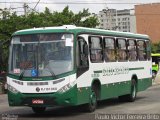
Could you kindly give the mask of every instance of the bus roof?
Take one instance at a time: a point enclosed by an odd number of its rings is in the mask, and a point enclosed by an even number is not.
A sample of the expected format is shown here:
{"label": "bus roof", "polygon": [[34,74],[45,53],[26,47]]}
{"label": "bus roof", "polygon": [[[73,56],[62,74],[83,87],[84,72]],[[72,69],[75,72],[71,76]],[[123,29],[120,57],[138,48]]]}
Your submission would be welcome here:
{"label": "bus roof", "polygon": [[151,56],[155,56],[159,57],[160,55],[160,53],[152,53]]}
{"label": "bus roof", "polygon": [[13,36],[16,35],[23,35],[30,34],[45,33],[61,32],[72,32],[83,33],[87,33],[102,34],[110,36],[125,37],[135,38],[144,39],[149,39],[149,36],[148,35],[140,34],[136,34],[128,32],[123,32],[115,31],[107,30],[92,28],[81,27],[77,27],[73,25],[64,25],[62,26],[54,27],[50,27],[36,28],[21,30],[14,33]]}

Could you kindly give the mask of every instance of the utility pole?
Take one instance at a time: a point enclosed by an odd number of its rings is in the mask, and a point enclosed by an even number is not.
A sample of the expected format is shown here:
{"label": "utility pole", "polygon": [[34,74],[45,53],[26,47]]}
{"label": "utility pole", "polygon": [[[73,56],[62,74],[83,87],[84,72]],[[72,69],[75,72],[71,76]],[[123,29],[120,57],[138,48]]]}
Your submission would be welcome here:
{"label": "utility pole", "polygon": [[[106,5],[106,14],[105,12],[107,20],[107,25],[108,23],[107,28],[108,30],[112,30],[116,29],[117,24],[117,11],[115,8],[116,11],[113,10],[115,9],[109,9],[107,6],[107,2]],[[115,21],[116,20],[115,22],[114,19],[116,17]],[[115,26],[114,24],[115,23]]]}
{"label": "utility pole", "polygon": [[24,14],[26,18],[28,14],[28,6],[25,2],[23,6],[24,10]]}
{"label": "utility pole", "polygon": [[111,8],[110,10],[107,6],[107,3],[106,5],[106,13],[105,11],[106,16],[107,20],[106,18],[107,24],[107,28],[108,30],[112,30],[112,26],[113,28],[112,24],[113,14],[112,12],[113,12]]}
{"label": "utility pole", "polygon": [[116,23],[115,30],[118,31],[119,31],[118,21],[117,12],[117,8],[116,10]]}

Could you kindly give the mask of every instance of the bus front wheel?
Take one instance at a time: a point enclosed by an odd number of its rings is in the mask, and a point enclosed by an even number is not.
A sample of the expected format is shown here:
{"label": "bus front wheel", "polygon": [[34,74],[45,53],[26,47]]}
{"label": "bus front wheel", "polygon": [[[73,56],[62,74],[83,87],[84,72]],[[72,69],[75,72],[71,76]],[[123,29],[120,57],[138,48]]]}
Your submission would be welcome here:
{"label": "bus front wheel", "polygon": [[32,107],[33,112],[37,114],[43,113],[46,109],[46,107]]}

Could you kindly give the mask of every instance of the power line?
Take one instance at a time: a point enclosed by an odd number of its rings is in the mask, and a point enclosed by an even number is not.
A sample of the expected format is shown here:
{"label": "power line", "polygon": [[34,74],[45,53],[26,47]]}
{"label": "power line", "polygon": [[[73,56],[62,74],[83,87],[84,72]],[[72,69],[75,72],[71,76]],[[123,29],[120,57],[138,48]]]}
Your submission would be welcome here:
{"label": "power line", "polygon": [[[129,3],[125,2],[122,3],[118,2],[111,3],[107,2],[25,2],[26,3],[29,4],[38,4],[36,3],[41,4],[107,4],[105,3],[110,4],[145,4],[143,3],[138,2],[140,3],[137,2],[133,3],[134,2],[131,3],[127,2]],[[0,3],[5,4],[5,3],[18,4],[24,4],[24,3],[24,2],[0,2]],[[151,3],[146,3],[149,4],[153,4]]]}
{"label": "power line", "polygon": [[40,0],[36,3],[36,4],[34,8],[33,9],[35,10],[40,1]]}
{"label": "power line", "polygon": [[31,10],[37,13],[40,13],[38,12],[34,9],[28,6]]}

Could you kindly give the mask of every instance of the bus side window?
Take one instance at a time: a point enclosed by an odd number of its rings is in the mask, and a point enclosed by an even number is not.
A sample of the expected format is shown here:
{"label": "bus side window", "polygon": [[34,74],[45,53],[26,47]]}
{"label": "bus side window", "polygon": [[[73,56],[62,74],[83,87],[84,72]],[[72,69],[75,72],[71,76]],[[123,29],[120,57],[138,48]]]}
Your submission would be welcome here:
{"label": "bus side window", "polygon": [[115,61],[116,59],[115,45],[115,40],[112,38],[104,38],[104,53],[105,61],[107,62],[111,61]]}
{"label": "bus side window", "polygon": [[127,53],[126,40],[121,38],[118,38],[117,41],[117,45],[118,49],[117,50],[117,55],[119,56],[117,56],[119,61],[123,61],[127,60]]}
{"label": "bus side window", "polygon": [[131,61],[136,61],[137,59],[137,55],[136,42],[136,41],[131,39],[129,40],[128,41],[128,59]]}
{"label": "bus side window", "polygon": [[78,40],[78,49],[79,57],[78,62],[78,66],[84,67],[88,67],[88,46],[85,40],[81,37],[79,37]]}
{"label": "bus side window", "polygon": [[144,61],[142,60],[146,60],[146,46],[144,41],[139,40],[137,43],[138,46],[138,50],[139,60]]}
{"label": "bus side window", "polygon": [[90,54],[90,58],[91,62],[96,63],[103,62],[103,54],[102,41],[101,37],[94,36],[90,36],[89,39],[89,44]]}
{"label": "bus side window", "polygon": [[77,48],[76,47],[77,58],[76,56],[77,60],[76,59],[77,63],[77,68],[78,66],[77,73],[77,77],[81,75],[89,69],[88,53],[88,46],[86,42],[83,37],[78,37]]}
{"label": "bus side window", "polygon": [[146,46],[147,58],[149,61],[151,58],[151,49],[150,42],[148,41],[146,41]]}

